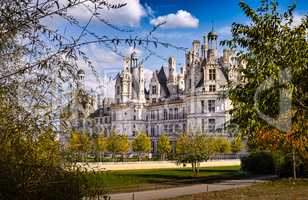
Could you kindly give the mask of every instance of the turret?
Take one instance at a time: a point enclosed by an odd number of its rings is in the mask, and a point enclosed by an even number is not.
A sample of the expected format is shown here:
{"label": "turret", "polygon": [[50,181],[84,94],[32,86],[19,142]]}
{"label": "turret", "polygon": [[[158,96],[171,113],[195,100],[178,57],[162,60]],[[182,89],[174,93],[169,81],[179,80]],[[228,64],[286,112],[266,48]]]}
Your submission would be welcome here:
{"label": "turret", "polygon": [[79,71],[78,69],[77,76],[77,80],[78,78],[77,83],[77,88],[80,89],[84,89],[85,83],[84,85],[84,80],[85,74],[84,70],[80,69]]}
{"label": "turret", "polygon": [[141,102],[145,102],[145,97],[144,90],[145,86],[144,81],[144,69],[143,65],[141,65],[138,67],[139,71],[138,69],[139,73],[139,86],[138,91],[139,89],[138,94],[138,100]]}
{"label": "turret", "polygon": [[192,51],[194,56],[199,57],[200,45],[200,41],[198,40],[194,40],[192,43]]}
{"label": "turret", "polygon": [[185,69],[182,67],[181,66],[180,73],[178,76],[178,87],[180,91],[184,91],[185,89]]}
{"label": "turret", "polygon": [[217,56],[217,41],[218,35],[212,28],[212,31],[208,33],[208,47],[207,58],[209,61],[210,62],[214,62],[216,60]]}
{"label": "turret", "polygon": [[202,59],[206,59],[208,48],[208,40],[207,35],[204,35],[203,38],[203,44],[201,50],[202,48]]}
{"label": "turret", "polygon": [[170,57],[168,60],[168,62],[169,66],[168,64],[169,75],[168,82],[170,82],[175,83],[176,81],[176,61],[174,57]]}

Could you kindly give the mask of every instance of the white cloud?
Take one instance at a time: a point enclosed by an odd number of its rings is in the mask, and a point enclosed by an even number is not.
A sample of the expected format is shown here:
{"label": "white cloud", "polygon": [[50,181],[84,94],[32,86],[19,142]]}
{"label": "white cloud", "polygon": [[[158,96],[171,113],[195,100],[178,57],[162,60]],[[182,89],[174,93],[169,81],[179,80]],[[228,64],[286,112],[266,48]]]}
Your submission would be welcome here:
{"label": "white cloud", "polygon": [[[139,0],[111,0],[113,1],[108,1],[113,4],[123,3],[127,3],[126,6],[122,7],[118,9],[109,9],[104,7],[98,11],[100,17],[109,22],[116,25],[123,25],[133,27],[138,26],[141,20],[141,18],[147,15],[146,9],[143,7]],[[88,8],[90,8],[93,12],[94,8],[94,4],[89,1],[88,1],[77,7],[69,11],[69,15],[70,14],[75,17],[79,20],[87,20],[91,17],[91,13]],[[61,5],[66,5],[68,2],[68,0],[61,0]],[[98,20],[96,19],[94,18],[94,20]]]}
{"label": "white cloud", "polygon": [[162,25],[162,27],[167,28],[197,28],[199,25],[199,20],[195,17],[191,15],[192,14],[184,10],[178,10],[175,14],[173,13],[167,14],[169,15],[160,16],[156,18],[151,20],[150,22],[152,25],[156,25],[166,22],[166,24]]}
{"label": "white cloud", "polygon": [[291,28],[292,26],[293,28],[299,26],[302,22],[302,18],[303,20],[304,16],[297,13],[294,14],[293,23],[291,24]]}

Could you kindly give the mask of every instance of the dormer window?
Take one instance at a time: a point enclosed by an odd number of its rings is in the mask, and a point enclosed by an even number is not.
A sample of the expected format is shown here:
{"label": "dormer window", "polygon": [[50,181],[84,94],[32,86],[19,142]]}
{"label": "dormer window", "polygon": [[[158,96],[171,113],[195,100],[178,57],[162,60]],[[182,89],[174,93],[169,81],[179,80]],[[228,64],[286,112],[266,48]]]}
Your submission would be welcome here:
{"label": "dormer window", "polygon": [[117,86],[117,92],[116,90],[117,95],[120,95],[120,86]]}
{"label": "dormer window", "polygon": [[209,80],[216,80],[216,70],[214,69],[209,69]]}
{"label": "dormer window", "polygon": [[157,89],[156,85],[153,85],[152,88],[152,94],[157,94]]}
{"label": "dormer window", "polygon": [[215,92],[216,90],[216,85],[209,85],[209,92]]}

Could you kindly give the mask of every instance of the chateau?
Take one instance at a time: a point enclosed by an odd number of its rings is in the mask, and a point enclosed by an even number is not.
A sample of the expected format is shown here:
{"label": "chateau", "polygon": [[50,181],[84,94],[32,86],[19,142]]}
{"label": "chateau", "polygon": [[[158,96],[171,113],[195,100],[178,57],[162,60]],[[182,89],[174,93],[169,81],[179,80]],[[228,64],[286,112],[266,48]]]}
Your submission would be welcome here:
{"label": "chateau", "polygon": [[98,101],[98,109],[89,115],[95,125],[93,131],[103,133],[108,136],[112,130],[120,134],[127,134],[131,140],[139,131],[145,132],[151,137],[153,152],[156,152],[156,142],[159,136],[164,133],[169,135],[171,141],[175,144],[176,139],[179,134],[186,131],[202,132],[210,135],[221,136],[229,136],[224,127],[229,120],[229,116],[228,111],[231,107],[229,99],[223,97],[228,80],[238,82],[238,75],[233,70],[241,63],[238,63],[234,52],[228,49],[224,49],[221,57],[218,56],[217,43],[218,34],[212,31],[203,37],[203,41],[193,40],[192,47],[186,54],[186,64],[177,72],[175,58],[171,57],[169,58],[167,67],[162,67],[158,70],[154,71],[149,84],[149,89],[145,89],[144,71],[144,67],[138,64],[138,59],[135,52],[124,59],[123,70],[116,75],[115,92],[114,99],[105,98]]}

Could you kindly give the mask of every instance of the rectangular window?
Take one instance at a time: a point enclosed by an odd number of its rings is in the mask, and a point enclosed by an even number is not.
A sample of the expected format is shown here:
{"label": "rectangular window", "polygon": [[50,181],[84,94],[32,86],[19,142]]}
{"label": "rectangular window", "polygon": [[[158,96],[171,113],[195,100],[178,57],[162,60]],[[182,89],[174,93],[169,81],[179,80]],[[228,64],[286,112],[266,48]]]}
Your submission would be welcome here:
{"label": "rectangular window", "polygon": [[173,118],[173,109],[170,108],[169,111],[169,120],[172,120]]}
{"label": "rectangular window", "polygon": [[155,118],[155,114],[153,110],[151,112],[151,119],[154,120]]}
{"label": "rectangular window", "polygon": [[186,124],[184,122],[183,127],[183,132],[187,131],[186,130]]}
{"label": "rectangular window", "polygon": [[172,134],[173,132],[173,125],[171,123],[169,126],[169,134]]}
{"label": "rectangular window", "polygon": [[153,98],[152,101],[152,103],[156,103],[156,98]]}
{"label": "rectangular window", "polygon": [[164,120],[167,120],[168,118],[168,116],[167,109],[164,109]]}
{"label": "rectangular window", "polygon": [[119,95],[120,95],[120,86],[117,86],[116,94]]}
{"label": "rectangular window", "polygon": [[155,84],[153,87],[152,85],[152,94],[157,94],[157,89]]}
{"label": "rectangular window", "polygon": [[164,125],[164,132],[167,133],[168,133],[168,125]]}
{"label": "rectangular window", "polygon": [[201,121],[202,131],[203,134],[205,131],[205,120],[203,118]]}
{"label": "rectangular window", "polygon": [[209,85],[209,92],[215,92],[216,90],[216,85]]}
{"label": "rectangular window", "polygon": [[201,113],[204,113],[205,103],[204,105],[204,100],[201,100]]}
{"label": "rectangular window", "polygon": [[157,120],[159,120],[159,110],[157,110]]}
{"label": "rectangular window", "polygon": [[209,119],[208,122],[208,131],[211,132],[215,132],[215,119]]}
{"label": "rectangular window", "polygon": [[151,137],[154,137],[155,135],[155,130],[154,126],[151,126]]}
{"label": "rectangular window", "polygon": [[208,100],[208,111],[211,112],[215,112],[215,100]]}
{"label": "rectangular window", "polygon": [[179,118],[178,113],[178,108],[175,108],[174,111],[174,119],[178,119]]}
{"label": "rectangular window", "polygon": [[209,80],[216,80],[216,70],[214,69],[209,69]]}

